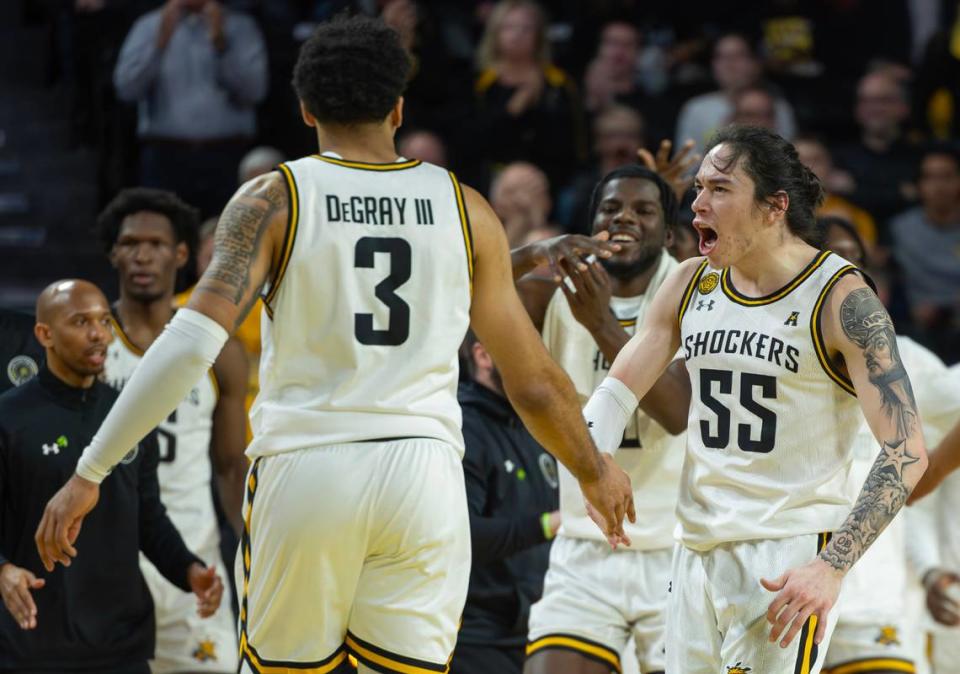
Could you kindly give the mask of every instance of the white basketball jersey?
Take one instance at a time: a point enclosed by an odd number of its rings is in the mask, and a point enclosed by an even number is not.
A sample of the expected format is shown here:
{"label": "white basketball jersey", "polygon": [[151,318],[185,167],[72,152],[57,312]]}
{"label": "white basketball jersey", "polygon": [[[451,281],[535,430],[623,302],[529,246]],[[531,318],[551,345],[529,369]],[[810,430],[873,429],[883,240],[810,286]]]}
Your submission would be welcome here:
{"label": "white basketball jersey", "polygon": [[[629,475],[633,486],[637,518],[636,523],[624,522],[625,530],[632,540],[630,550],[652,550],[672,547],[676,519],[675,512],[685,438],[683,434],[672,436],[657,423],[638,409],[626,428],[623,442],[614,459]],[[592,393],[607,375],[610,366],[587,329],[576,320],[563,293],[558,289],[548,305],[544,320],[543,339],[548,351],[574,382],[581,405],[585,405]],[[558,466],[560,477],[560,503],[563,535],[600,541],[606,541],[602,533],[586,513],[583,495],[574,476],[562,464]],[[645,294],[636,297],[611,299],[611,308],[625,331],[632,336],[642,321],[652,299],[662,282],[678,264],[670,255],[664,252]]]}
{"label": "white basketball jersey", "polygon": [[469,325],[473,261],[471,236],[461,188],[451,172],[419,161],[374,164],[345,161],[334,156],[310,156],[280,166],[291,194],[290,219],[281,267],[264,298],[259,394],[250,413],[254,438],[247,454],[252,457],[323,445],[405,437],[425,437],[444,440],[463,452],[460,409],[456,399],[459,346]]}
{"label": "white basketball jersey", "polygon": [[[213,413],[218,399],[218,393],[212,369],[200,379],[187,396],[157,429],[160,456],[158,471],[161,499],[171,520],[181,534],[188,548],[198,554],[216,548],[220,544],[211,488],[212,469],[210,451]],[[109,344],[104,374],[105,382],[120,391],[130,378],[144,353],[131,343],[115,321],[114,330],[117,337]]]}
{"label": "white basketball jersey", "polygon": [[780,290],[762,298],[745,297],[735,289],[728,269],[712,269],[705,260],[687,287],[680,309],[681,346],[691,380],[692,396],[678,510],[681,540],[689,547],[703,550],[724,542],[785,537],[830,531],[839,527],[847,516],[857,492],[847,479],[851,468],[853,440],[862,419],[851,381],[827,359],[819,319],[826,295],[843,276],[857,269],[830,251],[821,253],[793,280]]}

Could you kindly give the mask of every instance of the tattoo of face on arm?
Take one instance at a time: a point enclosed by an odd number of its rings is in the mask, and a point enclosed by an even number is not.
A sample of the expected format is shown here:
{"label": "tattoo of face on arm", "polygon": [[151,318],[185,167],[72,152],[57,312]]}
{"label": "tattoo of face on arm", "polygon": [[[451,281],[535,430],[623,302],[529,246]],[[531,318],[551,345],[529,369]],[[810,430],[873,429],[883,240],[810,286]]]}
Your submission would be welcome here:
{"label": "tattoo of face on arm", "polygon": [[[288,196],[285,188],[275,180],[252,184],[231,200],[220,217],[214,240],[214,254],[210,265],[197,287],[220,295],[238,306],[250,291],[251,273],[261,242],[276,212],[287,206]],[[238,326],[260,295],[262,285],[255,289],[238,316]]]}
{"label": "tattoo of face on arm", "polygon": [[861,492],[849,516],[820,557],[836,569],[846,571],[857,561],[904,505],[910,491],[903,481],[904,468],[920,460],[908,451],[908,442],[919,430],[917,407],[909,380],[898,351],[894,327],[886,311],[875,294],[863,287],[850,293],[841,304],[840,315],[842,328],[848,339],[863,350],[869,381],[879,390],[883,411],[894,424],[896,431],[894,438],[884,440],[879,454],[868,475]]}

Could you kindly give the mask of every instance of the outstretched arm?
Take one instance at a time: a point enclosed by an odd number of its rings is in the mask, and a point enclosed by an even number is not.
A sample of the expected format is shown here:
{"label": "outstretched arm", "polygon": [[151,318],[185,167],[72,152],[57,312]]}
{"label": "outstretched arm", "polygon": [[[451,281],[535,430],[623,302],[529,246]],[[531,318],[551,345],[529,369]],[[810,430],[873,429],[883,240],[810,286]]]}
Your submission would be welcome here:
{"label": "outstretched arm", "polygon": [[780,644],[786,648],[811,615],[817,616],[816,643],[820,643],[825,634],[827,615],[836,602],[842,579],[901,509],[926,468],[927,456],[916,403],[910,382],[898,350],[893,324],[879,299],[858,277],[851,275],[842,279],[831,292],[823,322],[824,339],[829,353],[843,359],[857,394],[863,414],[880,445],[880,450],[849,516],[816,559],[802,567],[788,571],[774,581],[761,580],[765,588],[778,594],[768,609],[767,620],[773,624],[770,639],[775,642],[786,627],[790,626]]}
{"label": "outstretched arm", "polygon": [[249,312],[276,263],[286,225],[287,195],[282,176],[272,173],[253,180],[242,187],[225,208],[216,232],[213,259],[186,308],[180,310],[147,352],[78,463],[77,472],[48,504],[35,537],[41,560],[49,571],[56,561],[66,564],[77,553],[73,546],[84,516],[95,506],[99,495],[98,485],[127,452],[176,407],[214,362],[227,339]]}

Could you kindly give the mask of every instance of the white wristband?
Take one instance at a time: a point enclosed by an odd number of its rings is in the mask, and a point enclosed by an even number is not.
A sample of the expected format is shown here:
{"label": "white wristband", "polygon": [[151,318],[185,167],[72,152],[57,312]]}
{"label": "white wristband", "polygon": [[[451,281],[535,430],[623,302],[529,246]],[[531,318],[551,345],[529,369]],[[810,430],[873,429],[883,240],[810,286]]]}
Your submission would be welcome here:
{"label": "white wristband", "polygon": [[583,411],[592,437],[599,451],[614,454],[621,445],[626,427],[640,402],[633,391],[617,378],[607,376],[590,398]]}
{"label": "white wristband", "polygon": [[99,484],[121,460],[187,396],[194,385],[204,376],[218,356],[229,335],[217,322],[194,310],[180,309],[164,330],[147,351],[88,447],[84,451],[77,465],[76,472],[80,477]]}

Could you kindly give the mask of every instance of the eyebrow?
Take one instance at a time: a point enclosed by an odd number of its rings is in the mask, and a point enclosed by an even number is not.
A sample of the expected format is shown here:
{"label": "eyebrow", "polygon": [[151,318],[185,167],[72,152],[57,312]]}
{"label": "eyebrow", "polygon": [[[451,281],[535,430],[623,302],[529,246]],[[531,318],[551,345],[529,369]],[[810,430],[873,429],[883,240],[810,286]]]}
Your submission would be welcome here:
{"label": "eyebrow", "polygon": [[707,182],[715,184],[733,184],[735,181],[730,178],[722,174],[717,177],[710,177],[702,179],[699,176],[695,177],[695,183],[701,183]]}

